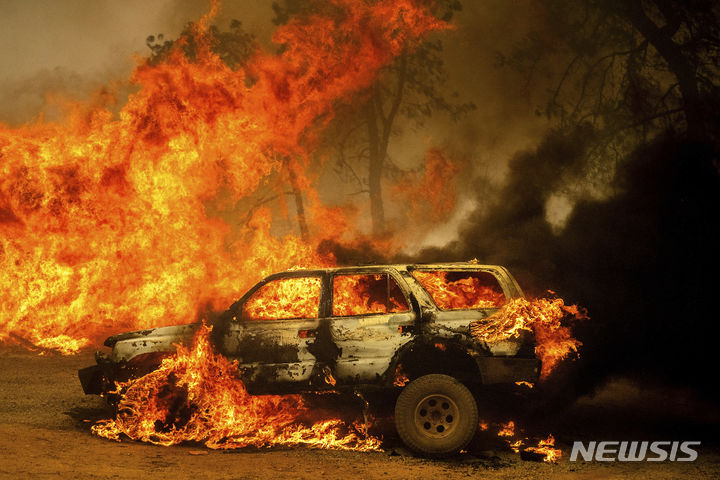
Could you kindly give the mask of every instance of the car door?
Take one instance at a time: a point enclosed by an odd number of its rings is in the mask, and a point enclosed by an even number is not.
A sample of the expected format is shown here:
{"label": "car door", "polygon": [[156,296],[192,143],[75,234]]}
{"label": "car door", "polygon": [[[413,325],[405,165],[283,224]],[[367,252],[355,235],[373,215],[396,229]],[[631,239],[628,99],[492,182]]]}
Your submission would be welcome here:
{"label": "car door", "polygon": [[314,336],[319,324],[319,312],[322,293],[322,277],[321,273],[309,274],[303,273],[269,277],[249,291],[236,307],[223,339],[223,350],[228,357],[238,360],[245,382],[253,386],[270,390],[288,383],[307,382],[317,361],[308,347],[314,340]]}
{"label": "car door", "polygon": [[392,271],[342,271],[334,273],[330,279],[331,309],[328,321],[332,338],[338,349],[338,357],[333,370],[334,375],[339,384],[373,383],[386,371],[395,352],[412,338],[409,333],[415,321],[415,314],[412,309],[404,280]]}

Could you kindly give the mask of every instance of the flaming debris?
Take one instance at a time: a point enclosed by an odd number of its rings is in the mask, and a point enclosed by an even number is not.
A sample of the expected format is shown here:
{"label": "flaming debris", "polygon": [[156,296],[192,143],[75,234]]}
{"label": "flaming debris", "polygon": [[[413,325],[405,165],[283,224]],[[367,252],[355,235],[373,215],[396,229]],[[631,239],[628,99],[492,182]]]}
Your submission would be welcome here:
{"label": "flaming debris", "polygon": [[401,364],[398,364],[395,370],[393,385],[399,387],[404,387],[410,380],[407,374],[405,373]]}
{"label": "flaming debris", "polygon": [[529,301],[523,298],[517,298],[502,306],[493,316],[470,323],[470,332],[475,338],[490,343],[501,341],[513,337],[518,337],[522,331],[530,331],[534,333],[536,342],[535,354],[542,361],[541,380],[546,378],[559,362],[574,353],[578,355],[578,348],[583,344],[571,336],[570,328],[562,325],[561,321],[567,317],[571,317],[578,320],[588,318],[586,313],[574,305],[566,306],[561,298],[549,299],[543,298]]}
{"label": "flaming debris", "polygon": [[555,448],[555,439],[551,433],[546,439],[538,442],[537,446],[533,447],[526,447],[524,450],[544,455],[544,462],[557,463],[562,455],[562,450]]}
{"label": "flaming debris", "polygon": [[515,435],[515,425],[513,421],[510,421],[505,424],[501,425],[497,435],[503,437],[511,437]]}
{"label": "flaming debris", "polygon": [[366,451],[379,450],[379,439],[367,435],[361,425],[348,425],[337,419],[309,423],[303,420],[309,412],[298,395],[273,396],[250,396],[238,376],[237,364],[213,352],[209,339],[210,327],[203,326],[196,335],[191,348],[179,345],[175,355],[164,360],[158,369],[134,381],[118,384],[121,395],[116,419],[99,421],[92,428],[93,433],[119,442],[123,435],[132,439],[165,446],[186,442],[199,442],[212,449],[230,449],[251,446],[260,448],[281,445]]}
{"label": "flaming debris", "polygon": [[[527,452],[532,452],[540,455],[544,462],[553,463],[557,463],[562,455],[562,450],[555,447],[555,439],[551,433],[546,439],[532,441],[527,437],[521,438],[517,438],[518,434],[514,420],[506,423],[501,423],[495,426],[497,427],[496,435],[504,440],[510,449],[517,453],[522,451]],[[486,431],[490,428],[487,422],[481,420],[478,428],[482,431]],[[524,445],[530,445],[525,447],[523,448]]]}
{"label": "flaming debris", "polygon": [[203,309],[223,309],[262,276],[292,266],[330,265],[335,259],[315,253],[321,237],[271,236],[271,210],[257,207],[238,235],[213,209],[232,209],[237,202],[252,196],[271,174],[292,168],[294,183],[309,198],[308,213],[319,235],[339,239],[348,223],[339,211],[323,207],[303,170],[319,132],[333,116],[333,108],[372,84],[381,68],[418,43],[425,33],[448,27],[411,0],[368,2],[333,0],[333,5],[342,15],[332,19],[319,14],[291,22],[276,31],[272,40],[283,46],[277,54],[257,50],[245,69],[232,70],[213,52],[205,30],[216,7],[192,28],[195,56],[189,60],[178,47],[160,64],[144,63],[136,68],[130,81],[140,87],[118,114],[112,114],[108,92],[86,105],[70,104],[67,119],[59,124],[41,121],[14,129],[0,124],[0,318],[0,342],[19,337],[31,344],[71,354],[89,343],[98,343],[110,332],[186,323]]}

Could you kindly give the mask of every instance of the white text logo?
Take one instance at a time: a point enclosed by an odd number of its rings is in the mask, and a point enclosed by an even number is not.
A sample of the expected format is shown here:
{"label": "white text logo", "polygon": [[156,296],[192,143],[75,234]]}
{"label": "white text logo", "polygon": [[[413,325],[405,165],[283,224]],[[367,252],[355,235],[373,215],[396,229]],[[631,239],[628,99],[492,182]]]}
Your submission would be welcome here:
{"label": "white text logo", "polygon": [[655,441],[651,442],[645,441],[591,441],[586,443],[575,440],[570,457],[570,461],[577,461],[579,455],[583,461],[597,461],[608,462],[617,461],[622,462],[645,461],[675,461],[686,462],[695,461],[699,455],[693,446],[699,446],[701,441]]}

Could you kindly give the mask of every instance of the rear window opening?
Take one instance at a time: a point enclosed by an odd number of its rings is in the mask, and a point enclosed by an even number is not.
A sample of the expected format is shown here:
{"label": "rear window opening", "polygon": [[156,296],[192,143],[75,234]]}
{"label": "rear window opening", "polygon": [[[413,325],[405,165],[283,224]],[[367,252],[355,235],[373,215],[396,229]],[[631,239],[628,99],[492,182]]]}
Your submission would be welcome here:
{"label": "rear window opening", "polygon": [[494,275],[485,271],[454,271],[432,270],[416,270],[411,273],[421,284],[441,310],[457,310],[487,308],[497,308],[505,304],[505,295],[498,281]]}

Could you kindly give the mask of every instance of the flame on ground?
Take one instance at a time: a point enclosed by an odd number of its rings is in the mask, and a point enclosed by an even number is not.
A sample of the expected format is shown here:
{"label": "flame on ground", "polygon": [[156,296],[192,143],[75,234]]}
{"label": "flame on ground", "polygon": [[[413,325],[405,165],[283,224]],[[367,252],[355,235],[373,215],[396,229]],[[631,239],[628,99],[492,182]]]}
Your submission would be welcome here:
{"label": "flame on ground", "polygon": [[544,462],[557,463],[560,459],[562,455],[562,451],[555,447],[555,439],[551,433],[545,440],[540,440],[536,446],[526,447],[524,450],[544,455]]}
{"label": "flame on ground", "polygon": [[[557,463],[562,456],[562,450],[555,447],[555,440],[553,435],[549,434],[547,438],[536,441],[532,441],[527,437],[521,438],[517,438],[518,434],[514,420],[506,423],[501,423],[495,426],[497,427],[496,435],[501,438],[507,443],[508,447],[516,453],[518,453],[522,450],[532,452],[543,455],[543,461],[550,463]],[[487,431],[489,428],[489,423],[480,419],[479,426],[480,431]]]}
{"label": "flame on ground", "polygon": [[490,343],[501,341],[510,338],[519,336],[522,331],[529,331],[534,333],[536,344],[535,353],[542,363],[540,379],[545,379],[558,363],[572,354],[578,354],[578,349],[583,343],[572,337],[570,328],[562,325],[561,321],[568,317],[579,320],[588,318],[586,314],[575,305],[566,306],[561,298],[549,299],[544,298],[533,300],[519,298],[511,301],[504,305],[494,314],[490,317],[470,323],[470,332],[475,338]]}
{"label": "flame on ground", "polygon": [[284,445],[350,450],[371,451],[379,449],[380,443],[377,438],[368,436],[360,424],[349,425],[337,419],[310,423],[302,420],[309,412],[298,395],[274,396],[250,396],[239,379],[237,365],[212,351],[209,339],[210,327],[203,326],[195,336],[192,347],[178,346],[176,354],[163,360],[158,369],[138,379],[117,385],[121,396],[116,419],[99,421],[92,428],[93,434],[119,441],[125,436],[131,439],[166,446],[187,442],[199,442],[212,449],[229,449],[245,447],[266,447]]}
{"label": "flame on ground", "polygon": [[515,426],[514,421],[510,421],[506,423],[501,425],[497,435],[503,437],[511,437],[515,435]]}

